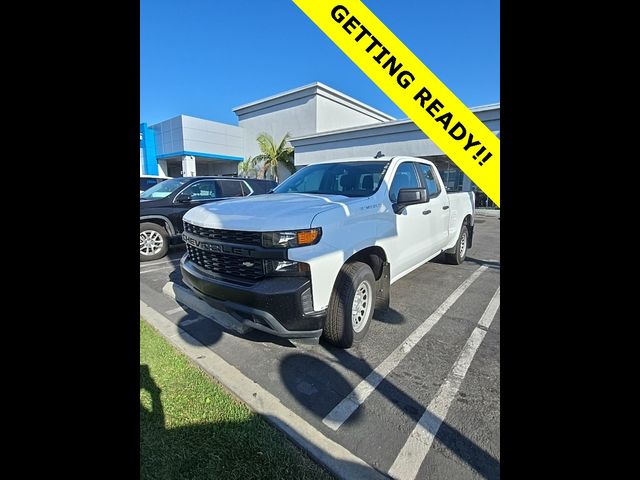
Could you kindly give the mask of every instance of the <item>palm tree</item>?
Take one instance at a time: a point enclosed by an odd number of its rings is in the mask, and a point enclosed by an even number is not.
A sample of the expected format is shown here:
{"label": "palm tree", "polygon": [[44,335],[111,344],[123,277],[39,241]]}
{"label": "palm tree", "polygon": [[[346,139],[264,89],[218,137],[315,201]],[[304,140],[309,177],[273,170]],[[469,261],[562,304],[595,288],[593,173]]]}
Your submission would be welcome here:
{"label": "palm tree", "polygon": [[251,178],[251,173],[255,173],[255,169],[254,160],[251,156],[246,159],[241,161],[238,165],[238,174],[245,178]]}
{"label": "palm tree", "polygon": [[254,165],[259,162],[263,162],[258,173],[257,178],[265,178],[266,172],[269,172],[272,178],[278,183],[278,178],[277,167],[280,162],[291,172],[295,174],[296,168],[293,162],[293,147],[286,145],[290,137],[289,133],[285,134],[280,143],[276,145],[272,136],[266,133],[261,133],[257,138],[258,145],[262,153],[253,158]]}

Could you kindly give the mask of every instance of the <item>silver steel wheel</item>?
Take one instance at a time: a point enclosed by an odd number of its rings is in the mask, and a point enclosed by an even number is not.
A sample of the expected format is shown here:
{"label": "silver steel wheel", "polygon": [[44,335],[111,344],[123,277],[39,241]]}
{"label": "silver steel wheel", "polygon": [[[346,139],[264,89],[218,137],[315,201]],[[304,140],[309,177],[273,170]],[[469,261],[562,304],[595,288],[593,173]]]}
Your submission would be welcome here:
{"label": "silver steel wheel", "polygon": [[363,281],[357,287],[352,306],[352,327],[355,332],[360,332],[366,324],[373,304],[372,292],[372,288],[368,281]]}
{"label": "silver steel wheel", "polygon": [[467,234],[466,229],[462,234],[460,241],[459,254],[461,259],[464,258],[466,251],[466,244]]}
{"label": "silver steel wheel", "polygon": [[153,230],[147,230],[140,232],[140,254],[148,256],[154,255],[160,252],[164,245],[164,241],[161,235],[157,232]]}

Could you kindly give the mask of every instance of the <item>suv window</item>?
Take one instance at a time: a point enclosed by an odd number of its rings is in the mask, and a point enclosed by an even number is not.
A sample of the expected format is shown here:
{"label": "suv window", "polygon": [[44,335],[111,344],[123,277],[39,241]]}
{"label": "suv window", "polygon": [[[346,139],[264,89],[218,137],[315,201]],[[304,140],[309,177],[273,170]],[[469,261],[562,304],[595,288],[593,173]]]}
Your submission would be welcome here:
{"label": "suv window", "polygon": [[185,189],[181,194],[189,195],[193,201],[205,200],[214,199],[217,197],[216,194],[215,181],[211,180],[204,180],[202,181],[198,181],[194,183]]}
{"label": "suv window", "polygon": [[418,170],[420,171],[423,181],[424,185],[428,192],[429,198],[433,198],[439,195],[441,190],[439,185],[435,177],[432,167],[426,164],[418,163]]}
{"label": "suv window", "polygon": [[189,177],[182,177],[178,178],[165,180],[148,189],[141,194],[140,198],[145,199],[155,199],[167,197],[179,189],[188,182],[191,181]]}
{"label": "suv window", "polygon": [[239,197],[243,196],[242,186],[240,181],[232,180],[218,180],[219,193],[219,197],[223,198],[230,197]]}
{"label": "suv window", "polygon": [[397,202],[398,191],[402,188],[420,188],[420,184],[414,167],[412,162],[405,162],[400,164],[394,176],[391,186],[389,195],[390,199],[393,203]]}

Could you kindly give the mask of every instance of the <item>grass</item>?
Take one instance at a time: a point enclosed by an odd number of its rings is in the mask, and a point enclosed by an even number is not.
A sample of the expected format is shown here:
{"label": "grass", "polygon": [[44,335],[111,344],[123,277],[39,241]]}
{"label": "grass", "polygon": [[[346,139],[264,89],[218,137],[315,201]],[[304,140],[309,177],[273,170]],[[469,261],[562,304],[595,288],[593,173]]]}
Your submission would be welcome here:
{"label": "grass", "polygon": [[141,319],[140,330],[140,479],[147,479],[301,479],[326,479],[333,478],[282,434],[243,404],[231,397],[224,389],[173,347],[154,329]]}

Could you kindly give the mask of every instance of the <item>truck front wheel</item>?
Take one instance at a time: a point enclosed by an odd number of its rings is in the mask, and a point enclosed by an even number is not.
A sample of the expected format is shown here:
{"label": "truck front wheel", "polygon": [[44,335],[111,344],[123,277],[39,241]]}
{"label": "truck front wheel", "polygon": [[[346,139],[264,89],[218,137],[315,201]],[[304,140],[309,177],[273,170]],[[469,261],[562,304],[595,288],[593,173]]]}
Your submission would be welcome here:
{"label": "truck front wheel", "polygon": [[468,241],[468,228],[465,222],[462,226],[458,239],[454,247],[454,253],[445,253],[446,262],[450,264],[457,265],[463,263],[466,257]]}
{"label": "truck front wheel", "polygon": [[369,328],[376,302],[375,285],[375,279],[372,269],[366,263],[354,261],[344,265],[338,275],[335,286],[330,299],[323,335],[327,340],[337,346],[344,348],[349,348],[356,342],[364,338]]}

